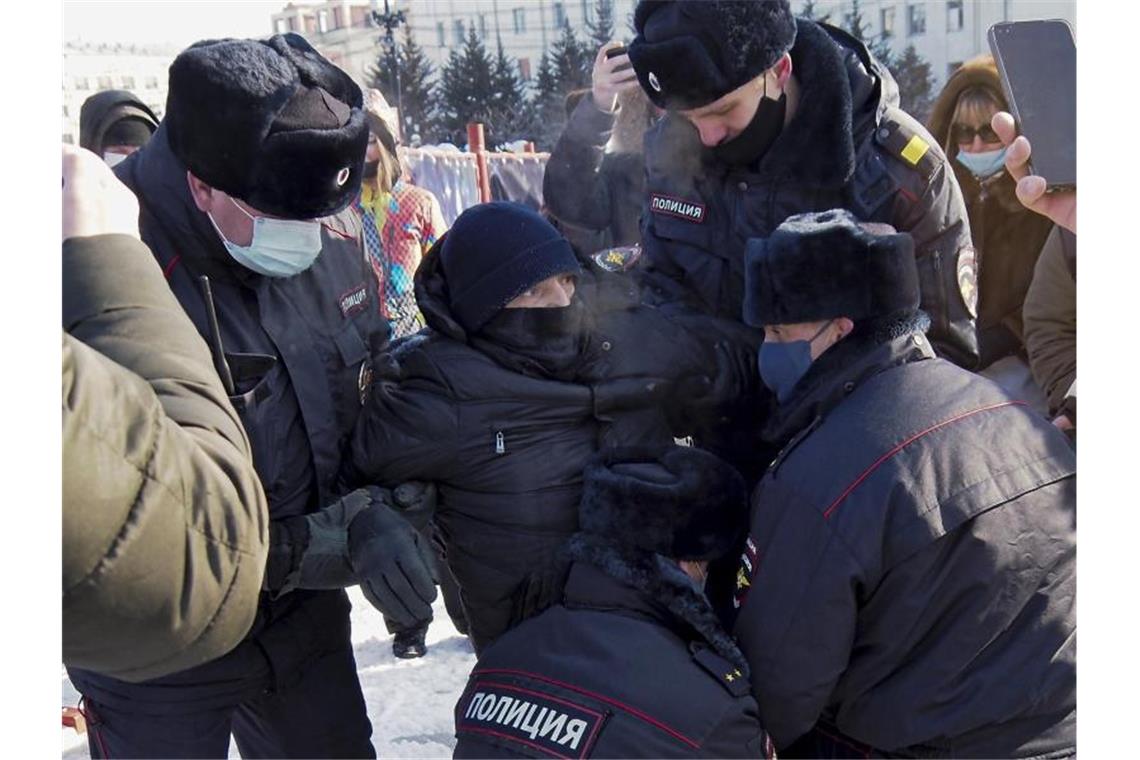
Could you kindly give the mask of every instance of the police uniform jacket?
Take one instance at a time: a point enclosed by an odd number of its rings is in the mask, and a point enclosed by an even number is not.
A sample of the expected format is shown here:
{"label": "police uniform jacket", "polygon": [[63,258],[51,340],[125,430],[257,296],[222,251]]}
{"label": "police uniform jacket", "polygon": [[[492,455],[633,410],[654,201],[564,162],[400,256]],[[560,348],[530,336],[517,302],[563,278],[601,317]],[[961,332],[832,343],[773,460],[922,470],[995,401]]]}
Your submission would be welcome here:
{"label": "police uniform jacket", "polygon": [[762,336],[741,326],[744,248],[748,238],[767,237],[776,226],[793,214],[842,207],[869,221],[885,222],[914,236],[921,282],[922,308],[932,316],[931,339],[939,354],[962,366],[973,367],[978,356],[971,309],[976,298],[969,226],[961,192],[940,148],[918,122],[898,108],[898,89],[888,71],[871,57],[865,46],[840,29],[797,18],[797,36],[791,55],[801,95],[797,113],[756,166],[728,167],[701,145],[696,130],[675,113],[666,117],[646,135],[647,204],[641,220],[646,263],[646,297],[650,302],[677,304],[699,316],[692,328],[709,336],[725,336],[754,350]]}
{"label": "police uniform jacket", "polygon": [[707,602],[672,560],[647,561],[578,534],[569,544],[577,560],[571,565],[561,603],[520,624],[501,637],[481,656],[455,709],[456,758],[523,757],[753,757],[771,757],[772,747],[757,717],[757,706],[747,687],[747,667],[732,640],[724,633]]}
{"label": "police uniform jacket", "polygon": [[908,756],[1016,757],[1072,753],[1075,747],[1075,456],[1062,433],[992,383],[936,357],[917,331],[879,344],[852,335],[823,354],[769,424],[768,434],[786,443],[754,492],[750,531],[736,577],[734,633],[748,661],[761,715],[778,748],[785,748],[819,721],[867,746]]}
{"label": "police uniform jacket", "polygon": [[596,287],[591,273],[580,278],[578,292],[590,322],[574,355],[552,357],[566,369],[556,376],[543,371],[529,357],[466,334],[451,313],[436,244],[416,273],[417,301],[429,328],[401,343],[392,355],[399,367],[398,379],[378,383],[356,430],[345,478],[352,483],[396,484],[408,480],[426,480],[438,483],[437,524],[446,547],[447,563],[459,585],[477,653],[509,626],[512,596],[529,573],[541,565],[576,528],[584,464],[602,445],[673,440],[661,410],[652,405],[652,390],[664,373],[696,372],[682,337],[668,356],[641,351],[642,340],[662,340],[678,331],[650,308],[637,305],[636,286],[627,286],[622,276],[615,287]]}
{"label": "police uniform jacket", "polygon": [[[250,438],[254,465],[267,496],[271,520],[314,512],[337,498],[342,453],[360,410],[376,355],[387,347],[388,328],[380,313],[375,280],[361,247],[358,224],[349,210],[322,220],[322,251],[310,269],[290,278],[265,278],[241,267],[227,252],[208,218],[196,207],[187,187],[186,170],[171,151],[163,124],[148,144],[115,169],[140,200],[140,234],[157,259],[175,296],[207,343],[211,342],[207,306],[198,278],[208,276],[222,344],[235,386],[232,401]],[[274,680],[266,688],[283,687],[298,675],[306,662],[349,645],[349,603],[345,592],[339,591],[295,591],[272,601],[264,593],[257,617],[247,639],[226,657],[174,675],[130,687],[80,671],[71,671],[76,686],[99,702],[113,705],[117,699],[140,700],[160,711],[169,703],[231,699],[226,692],[246,688],[248,679],[271,668]]]}

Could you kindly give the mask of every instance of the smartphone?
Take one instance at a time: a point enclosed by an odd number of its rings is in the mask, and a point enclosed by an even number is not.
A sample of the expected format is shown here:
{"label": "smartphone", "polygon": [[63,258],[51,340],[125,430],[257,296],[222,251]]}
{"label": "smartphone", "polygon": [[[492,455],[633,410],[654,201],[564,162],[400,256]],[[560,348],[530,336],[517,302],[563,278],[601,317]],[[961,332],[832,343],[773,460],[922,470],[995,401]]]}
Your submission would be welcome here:
{"label": "smartphone", "polygon": [[1020,133],[1026,135],[1032,146],[1030,172],[1045,178],[1048,192],[1076,189],[1076,53],[1072,30],[1063,19],[995,23],[988,31],[988,42],[999,72],[1005,96]]}

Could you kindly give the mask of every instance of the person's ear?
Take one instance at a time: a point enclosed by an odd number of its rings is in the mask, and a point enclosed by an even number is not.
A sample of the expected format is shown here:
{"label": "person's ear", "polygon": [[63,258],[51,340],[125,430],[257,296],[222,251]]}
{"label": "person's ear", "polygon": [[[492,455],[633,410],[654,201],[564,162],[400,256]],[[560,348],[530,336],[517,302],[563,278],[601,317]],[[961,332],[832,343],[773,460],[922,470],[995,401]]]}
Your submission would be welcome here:
{"label": "person's ear", "polygon": [[782,92],[785,89],[792,73],[792,60],[789,52],[785,52],[773,67],[776,77],[776,82]]}
{"label": "person's ear", "polygon": [[207,212],[212,209],[214,189],[187,170],[186,175],[188,185],[190,193],[198,209],[203,212]]}

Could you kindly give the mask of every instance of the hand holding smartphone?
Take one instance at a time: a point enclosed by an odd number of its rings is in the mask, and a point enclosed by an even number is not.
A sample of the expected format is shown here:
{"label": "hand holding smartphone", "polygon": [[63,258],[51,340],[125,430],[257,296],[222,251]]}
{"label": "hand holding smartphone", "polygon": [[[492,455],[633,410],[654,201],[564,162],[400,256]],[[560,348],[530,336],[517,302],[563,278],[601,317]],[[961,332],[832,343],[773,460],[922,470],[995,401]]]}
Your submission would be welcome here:
{"label": "hand holding smartphone", "polygon": [[988,40],[998,68],[1005,96],[1020,133],[1025,135],[1032,146],[1029,171],[1046,180],[1046,192],[1074,190],[1076,186],[1076,51],[1071,29],[1064,20],[1034,20],[996,24],[989,29]]}

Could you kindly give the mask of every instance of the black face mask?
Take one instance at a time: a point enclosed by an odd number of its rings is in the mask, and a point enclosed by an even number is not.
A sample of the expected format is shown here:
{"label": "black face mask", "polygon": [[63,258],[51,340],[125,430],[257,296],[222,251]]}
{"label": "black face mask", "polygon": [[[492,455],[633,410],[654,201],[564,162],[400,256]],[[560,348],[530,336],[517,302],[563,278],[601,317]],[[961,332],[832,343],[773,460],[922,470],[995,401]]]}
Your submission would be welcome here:
{"label": "black face mask", "polygon": [[364,162],[363,179],[374,179],[377,177],[379,164],[379,160],[374,161],[368,161]]}
{"label": "black face mask", "polygon": [[738,166],[746,166],[759,160],[771,147],[782,131],[786,112],[786,93],[782,93],[778,101],[763,96],[752,119],[742,132],[732,139],[716,146],[711,149],[716,158],[726,164]]}
{"label": "black face mask", "polygon": [[584,336],[584,308],[579,298],[574,298],[569,306],[560,308],[504,308],[478,331],[477,337],[499,349],[503,349],[522,359],[529,368],[549,377],[562,380],[571,380],[578,363]]}

